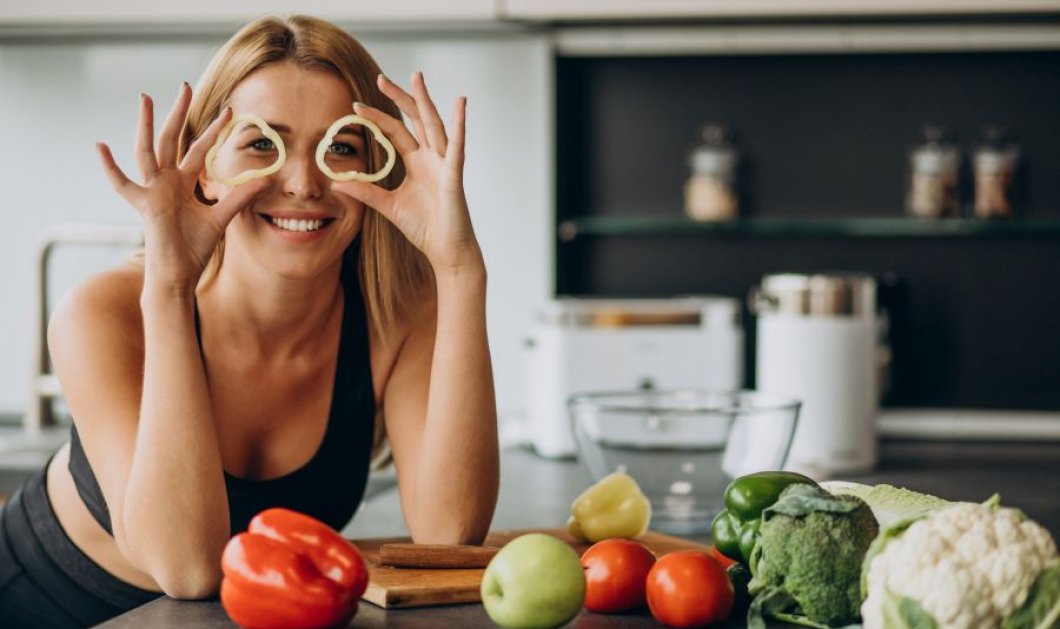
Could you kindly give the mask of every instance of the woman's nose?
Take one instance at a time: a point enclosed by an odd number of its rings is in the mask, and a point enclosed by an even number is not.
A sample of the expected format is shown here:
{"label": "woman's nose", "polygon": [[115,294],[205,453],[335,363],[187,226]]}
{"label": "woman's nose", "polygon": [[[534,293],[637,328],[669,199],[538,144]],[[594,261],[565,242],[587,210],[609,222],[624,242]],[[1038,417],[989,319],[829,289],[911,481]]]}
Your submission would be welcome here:
{"label": "woman's nose", "polygon": [[289,155],[281,171],[283,178],[284,192],[286,196],[298,199],[319,199],[322,195],[325,188],[322,180],[325,176],[316,165],[314,155],[300,155]]}

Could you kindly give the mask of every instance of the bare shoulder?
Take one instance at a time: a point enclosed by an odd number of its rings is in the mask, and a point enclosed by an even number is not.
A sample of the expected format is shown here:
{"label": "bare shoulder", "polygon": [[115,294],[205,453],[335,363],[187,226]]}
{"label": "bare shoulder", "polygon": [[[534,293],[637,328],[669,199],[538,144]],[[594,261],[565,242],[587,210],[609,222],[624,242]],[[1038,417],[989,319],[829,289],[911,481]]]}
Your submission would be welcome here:
{"label": "bare shoulder", "polygon": [[53,354],[71,345],[77,345],[73,338],[93,338],[110,342],[120,339],[122,343],[112,349],[143,350],[142,319],[139,301],[143,280],[143,264],[130,260],[88,278],[72,288],[60,300],[49,319],[48,334],[49,348]]}

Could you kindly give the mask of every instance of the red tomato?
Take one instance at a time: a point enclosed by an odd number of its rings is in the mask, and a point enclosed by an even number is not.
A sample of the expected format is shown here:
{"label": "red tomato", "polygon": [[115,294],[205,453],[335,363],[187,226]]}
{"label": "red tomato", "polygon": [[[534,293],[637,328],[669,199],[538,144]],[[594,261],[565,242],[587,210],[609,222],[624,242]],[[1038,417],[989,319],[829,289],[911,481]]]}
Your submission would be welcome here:
{"label": "red tomato", "polygon": [[585,608],[598,613],[615,613],[641,608],[646,604],[645,585],[647,576],[656,560],[651,551],[635,541],[615,538],[601,541],[590,548],[582,555],[581,562],[585,571],[586,585]]}
{"label": "red tomato", "polygon": [[648,576],[646,593],[648,605],[655,619],[669,626],[678,628],[697,627],[725,620],[731,612],[734,601],[734,589],[724,569],[719,562],[703,552],[690,550],[668,554],[657,561]]}
{"label": "red tomato", "polygon": [[739,562],[728,557],[722,553],[714,546],[710,546],[710,548],[707,552],[709,555],[720,563],[723,569],[727,570],[732,565]]}

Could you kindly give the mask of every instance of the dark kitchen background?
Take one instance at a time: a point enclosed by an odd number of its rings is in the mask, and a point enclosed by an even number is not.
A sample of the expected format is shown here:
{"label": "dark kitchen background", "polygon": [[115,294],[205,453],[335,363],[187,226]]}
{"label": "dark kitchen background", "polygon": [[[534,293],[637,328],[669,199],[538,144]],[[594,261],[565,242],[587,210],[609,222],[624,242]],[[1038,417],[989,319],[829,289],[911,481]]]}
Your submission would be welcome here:
{"label": "dark kitchen background", "polygon": [[[1060,409],[1060,331],[1060,51],[1002,50],[980,51],[714,55],[582,54],[557,56],[557,242],[556,291],[558,295],[655,296],[708,293],[741,297],[768,272],[867,271],[880,281],[880,300],[890,316],[891,387],[883,403],[894,406],[1036,409]],[[689,173],[688,157],[703,124],[722,123],[734,131],[741,160],[738,171],[739,219],[724,224],[696,223],[684,216],[682,190]],[[962,154],[959,218],[917,219],[903,211],[909,152],[926,122],[951,128]],[[971,219],[972,182],[971,155],[986,124],[1006,125],[1022,152],[1014,186],[1016,217],[1005,220]],[[751,338],[746,377],[753,384],[753,319],[745,315],[744,325]]]}

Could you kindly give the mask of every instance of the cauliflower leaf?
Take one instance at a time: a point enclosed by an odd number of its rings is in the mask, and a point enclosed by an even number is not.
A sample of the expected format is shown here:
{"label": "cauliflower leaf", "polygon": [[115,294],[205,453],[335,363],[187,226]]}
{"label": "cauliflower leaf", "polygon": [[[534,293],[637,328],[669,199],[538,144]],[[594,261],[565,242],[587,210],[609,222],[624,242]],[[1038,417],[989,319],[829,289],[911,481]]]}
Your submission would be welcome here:
{"label": "cauliflower leaf", "polygon": [[934,618],[920,606],[918,602],[908,597],[896,595],[892,590],[885,589],[882,611],[885,626],[889,629],[937,629],[938,625]]}
{"label": "cauliflower leaf", "polygon": [[1002,629],[1055,629],[1060,628],[1060,560],[1055,560],[1039,574],[1031,588],[1024,603],[1006,619],[1002,625]]}
{"label": "cauliflower leaf", "polygon": [[868,485],[844,481],[828,481],[820,483],[821,487],[836,495],[850,495],[860,498],[869,505],[881,528],[885,529],[898,522],[924,515],[936,509],[950,505],[951,501],[932,495],[918,492],[888,484]]}

